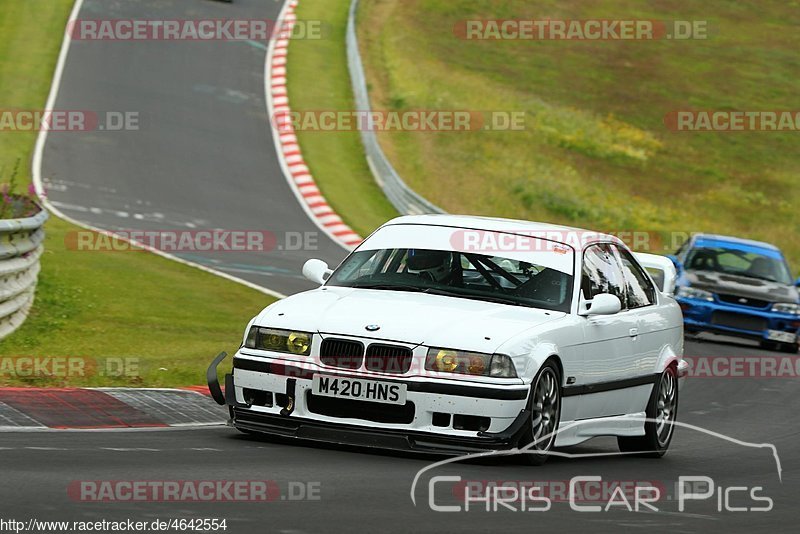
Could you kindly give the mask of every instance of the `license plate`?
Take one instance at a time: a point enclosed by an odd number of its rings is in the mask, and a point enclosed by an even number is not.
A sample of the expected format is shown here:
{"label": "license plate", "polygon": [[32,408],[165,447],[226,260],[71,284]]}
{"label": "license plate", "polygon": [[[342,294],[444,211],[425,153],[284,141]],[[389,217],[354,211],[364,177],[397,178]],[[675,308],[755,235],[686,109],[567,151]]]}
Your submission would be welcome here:
{"label": "license plate", "polygon": [[346,378],[314,374],[312,381],[312,394],[317,395],[332,397],[402,405],[406,403],[407,385],[399,383],[375,381],[357,378]]}
{"label": "license plate", "polygon": [[797,337],[795,333],[780,331],[772,330],[768,330],[767,335],[768,339],[781,342],[788,343],[795,343]]}

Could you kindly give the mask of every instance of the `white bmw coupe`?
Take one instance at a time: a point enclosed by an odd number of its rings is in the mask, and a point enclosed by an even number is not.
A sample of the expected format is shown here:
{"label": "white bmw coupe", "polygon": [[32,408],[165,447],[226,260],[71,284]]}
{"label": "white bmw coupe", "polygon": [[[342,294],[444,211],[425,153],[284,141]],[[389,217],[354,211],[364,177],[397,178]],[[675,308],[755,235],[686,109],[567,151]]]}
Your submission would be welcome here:
{"label": "white bmw coupe", "polygon": [[[572,228],[504,219],[425,214],[394,219],[375,231],[333,271],[321,260],[308,260],[302,273],[321,287],[286,298],[267,307],[248,324],[223,391],[217,380],[217,367],[226,354],[220,354],[208,369],[209,389],[217,402],[230,406],[231,424],[239,430],[320,441],[453,454],[520,448],[533,453],[519,456],[534,464],[542,463],[552,447],[573,445],[598,435],[616,435],[621,451],[661,457],[669,447],[677,414],[679,385],[688,368],[683,358],[683,320],[678,304],[663,288],[674,287],[674,271],[668,259],[644,254],[639,259],[616,237]],[[660,288],[643,266],[659,270]]]}

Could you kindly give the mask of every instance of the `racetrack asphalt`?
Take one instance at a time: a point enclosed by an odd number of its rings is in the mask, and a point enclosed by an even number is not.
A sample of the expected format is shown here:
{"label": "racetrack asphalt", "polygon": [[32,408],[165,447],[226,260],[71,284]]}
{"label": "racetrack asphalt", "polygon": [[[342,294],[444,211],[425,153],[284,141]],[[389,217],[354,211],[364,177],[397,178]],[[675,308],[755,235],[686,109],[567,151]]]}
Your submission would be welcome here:
{"label": "racetrack asphalt", "polygon": [[[335,266],[343,259],[347,251],[318,229],[303,211],[280,169],[274,146],[265,99],[264,67],[268,42],[248,41],[124,41],[72,40],[54,109],[91,111],[104,118],[107,113],[136,113],[138,130],[109,131],[51,132],[43,149],[42,178],[49,200],[66,215],[95,227],[119,231],[141,230],[190,231],[205,229],[268,232],[276,237],[275,249],[266,251],[181,251],[175,255],[214,268],[287,295],[313,287],[299,272],[308,257],[318,257]],[[282,4],[271,0],[237,0],[233,4],[204,0],[127,0],[123,2],[85,1],[79,19],[277,19]]]}
{"label": "racetrack asphalt", "polygon": [[[151,431],[11,432],[0,434],[2,519],[88,520],[226,518],[229,532],[460,532],[511,531],[617,532],[623,530],[686,532],[781,532],[796,528],[800,482],[797,414],[800,409],[800,384],[797,379],[690,378],[681,393],[679,420],[747,442],[775,444],[783,468],[781,481],[770,450],[751,448],[687,428],[678,428],[668,454],[660,460],[621,457],[553,458],[541,468],[525,467],[507,459],[454,464],[427,474],[416,491],[416,507],[409,496],[415,473],[438,458],[252,438],[225,427]],[[287,294],[311,287],[298,273],[307,257],[320,257],[336,265],[346,251],[322,234],[300,209],[279,168],[273,148],[264,98],[264,48],[251,43],[233,42],[74,42],[69,54],[56,108],[139,112],[140,131],[55,133],[48,137],[42,169],[51,202],[75,219],[110,230],[218,228],[316,234],[319,250],[276,250],[265,253],[226,252],[179,255]],[[564,482],[575,476],[596,475],[607,481],[653,481],[671,497],[655,503],[661,511],[579,513],[560,501],[547,512],[482,511],[480,502],[469,512],[432,512],[428,506],[431,473],[474,479]],[[319,499],[294,501],[289,498],[267,503],[125,502],[83,502],[67,492],[72,482],[83,481],[274,480],[286,498],[290,481],[319,488]],[[204,0],[127,0],[123,2],[85,1],[82,18],[275,18],[281,4],[267,0],[237,0],[232,5]],[[775,502],[771,512],[719,511],[717,497],[730,487],[756,487]],[[680,513],[673,488],[680,476],[710,476],[716,483],[714,498],[691,503]],[[685,352],[691,356],[776,356],[742,342],[688,341]],[[614,439],[599,438],[565,451],[573,454],[616,452]],[[454,504],[452,486],[442,482],[433,495],[438,504]],[[733,491],[730,505],[752,507],[764,504]]]}
{"label": "racetrack asphalt", "polygon": [[[800,387],[797,378],[688,378],[680,397],[679,421],[747,442],[774,444],[782,467],[782,481],[770,449],[752,448],[688,428],[678,427],[667,456],[658,460],[616,456],[550,459],[543,467],[522,466],[511,459],[491,459],[458,463],[435,469],[422,476],[416,491],[416,507],[409,496],[416,472],[441,458],[351,448],[255,438],[226,427],[149,431],[69,432],[11,432],[0,435],[3,480],[3,518],[73,521],[226,518],[229,532],[535,532],[612,532],[635,529],[651,532],[781,532],[790,530],[798,518],[796,498],[800,491],[797,415],[800,405]],[[549,512],[486,511],[478,501],[469,512],[434,512],[428,506],[431,493],[437,505],[464,505],[454,496],[454,483],[439,482],[430,493],[428,483],[434,475],[461,476],[463,480],[536,481],[557,485],[577,476],[601,476],[604,481],[653,485],[663,490],[665,497],[654,503],[659,512],[642,509],[638,513],[619,506],[607,512],[577,512],[555,497]],[[181,481],[274,481],[281,494],[271,502],[83,502],[73,488],[81,481]],[[773,506],[769,512],[730,511],[716,499],[730,488],[756,489],[756,496],[772,498]],[[680,476],[708,476],[715,482],[714,496],[704,501],[687,501],[685,510],[680,512],[675,486]],[[698,342],[687,342],[686,355],[749,356],[777,356],[740,343]],[[573,454],[616,453],[616,442],[611,438],[598,438],[561,451]],[[730,490],[728,506],[749,507],[764,506],[746,493]],[[611,497],[607,494],[576,504],[605,506]],[[302,487],[316,498],[293,501],[290,495],[300,495]]]}

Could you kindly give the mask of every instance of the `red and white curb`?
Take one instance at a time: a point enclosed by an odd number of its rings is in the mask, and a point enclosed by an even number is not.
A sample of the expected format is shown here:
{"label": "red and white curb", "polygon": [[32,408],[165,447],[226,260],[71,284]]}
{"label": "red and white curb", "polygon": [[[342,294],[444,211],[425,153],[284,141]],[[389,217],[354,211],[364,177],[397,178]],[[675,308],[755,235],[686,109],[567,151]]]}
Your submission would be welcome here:
{"label": "red and white curb", "polygon": [[229,416],[226,411],[211,400],[205,387],[183,389],[155,388],[0,388],[0,431],[14,431],[64,429],[100,430],[105,429],[146,429],[223,425]]}
{"label": "red and white curb", "polygon": [[288,0],[283,9],[279,18],[281,22],[277,38],[272,40],[268,52],[266,70],[268,111],[278,156],[286,178],[304,209],[321,230],[335,241],[350,249],[358,245],[363,239],[337,215],[320,191],[302,155],[298,140],[289,116],[291,110],[287,90],[287,55],[290,41],[289,37],[297,19],[295,11],[298,0]]}

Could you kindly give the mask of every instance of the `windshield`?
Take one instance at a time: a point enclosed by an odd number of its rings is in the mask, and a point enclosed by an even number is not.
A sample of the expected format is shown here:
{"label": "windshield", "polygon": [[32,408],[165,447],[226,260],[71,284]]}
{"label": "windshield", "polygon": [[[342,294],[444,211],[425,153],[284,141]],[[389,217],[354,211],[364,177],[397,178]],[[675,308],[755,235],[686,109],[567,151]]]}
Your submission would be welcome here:
{"label": "windshield", "polygon": [[411,291],[567,312],[570,308],[573,276],[542,265],[505,257],[447,250],[396,248],[381,249],[358,251],[349,256],[330,278],[326,285],[395,291]]}
{"label": "windshield", "polygon": [[717,272],[776,282],[788,285],[792,283],[790,272],[783,258],[759,253],[752,249],[747,250],[727,247],[700,247],[690,250],[685,263],[686,269]]}

